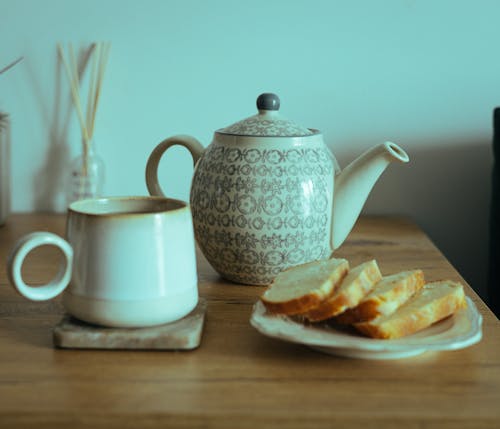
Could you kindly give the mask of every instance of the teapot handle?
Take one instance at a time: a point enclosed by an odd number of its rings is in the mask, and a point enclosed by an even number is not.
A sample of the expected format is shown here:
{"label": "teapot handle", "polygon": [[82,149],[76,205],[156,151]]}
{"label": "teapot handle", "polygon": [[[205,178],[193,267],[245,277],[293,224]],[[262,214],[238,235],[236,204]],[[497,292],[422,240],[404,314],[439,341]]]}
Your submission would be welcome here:
{"label": "teapot handle", "polygon": [[159,143],[152,152],[148,159],[145,172],[147,188],[151,196],[159,196],[166,197],[158,181],[158,168],[160,160],[166,150],[175,145],[183,146],[188,149],[193,159],[193,165],[195,166],[197,162],[203,154],[204,148],[200,142],[193,137],[186,135],[177,135],[168,138]]}

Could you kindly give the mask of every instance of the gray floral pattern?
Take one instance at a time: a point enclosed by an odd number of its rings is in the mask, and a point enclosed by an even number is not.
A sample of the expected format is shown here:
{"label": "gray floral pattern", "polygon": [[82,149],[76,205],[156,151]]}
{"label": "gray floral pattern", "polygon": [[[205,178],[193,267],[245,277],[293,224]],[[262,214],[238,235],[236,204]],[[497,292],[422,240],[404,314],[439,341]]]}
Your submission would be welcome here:
{"label": "gray floral pattern", "polygon": [[275,118],[269,114],[259,114],[238,122],[218,131],[218,133],[247,136],[263,136],[273,137],[277,136],[284,137],[292,137],[313,135],[312,131],[282,117]]}
{"label": "gray floral pattern", "polygon": [[330,232],[333,186],[333,161],[327,148],[311,148],[303,147],[284,150],[228,147],[212,142],[198,163],[193,179],[191,195],[191,204],[196,238],[206,258],[221,275],[235,282],[249,284],[269,284],[281,270],[291,266],[330,256]]}

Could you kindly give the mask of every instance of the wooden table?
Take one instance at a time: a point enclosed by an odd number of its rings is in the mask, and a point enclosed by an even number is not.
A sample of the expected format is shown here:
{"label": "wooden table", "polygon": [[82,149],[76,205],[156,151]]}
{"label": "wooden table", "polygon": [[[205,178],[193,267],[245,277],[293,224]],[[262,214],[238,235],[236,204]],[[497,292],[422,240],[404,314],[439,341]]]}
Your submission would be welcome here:
{"label": "wooden table", "polygon": [[[191,352],[115,351],[86,351],[53,349],[51,329],[64,313],[59,301],[36,303],[20,298],[7,284],[4,263],[0,268],[0,427],[101,428],[211,427],[224,428],[327,428],[500,428],[500,322],[468,285],[467,291],[484,317],[483,340],[478,344],[464,350],[425,354],[407,359],[384,361],[346,359],[323,354],[300,345],[278,341],[261,335],[248,324],[252,306],[264,288],[234,285],[222,280],[199,255],[200,295],[208,299],[208,312],[201,347]],[[384,274],[412,268],[422,268],[429,280],[448,278],[466,283],[421,230],[412,223],[401,218],[361,218],[350,236],[337,254],[350,260],[352,265],[376,257]],[[3,261],[17,237],[34,230],[47,230],[63,234],[65,217],[52,215],[13,215],[0,230],[0,254]],[[46,249],[33,252],[24,268],[25,278],[35,283],[41,283],[55,273],[59,255]]]}

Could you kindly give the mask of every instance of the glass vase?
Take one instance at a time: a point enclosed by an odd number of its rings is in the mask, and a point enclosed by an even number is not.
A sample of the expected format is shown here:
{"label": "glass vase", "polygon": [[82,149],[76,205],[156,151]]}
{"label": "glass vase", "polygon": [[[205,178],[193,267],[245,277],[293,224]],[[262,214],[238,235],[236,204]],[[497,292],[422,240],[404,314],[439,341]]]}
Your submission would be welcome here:
{"label": "glass vase", "polygon": [[85,152],[74,158],[70,164],[69,176],[67,186],[67,201],[68,205],[74,201],[102,196],[104,181],[105,166],[103,161],[92,147],[85,154]]}

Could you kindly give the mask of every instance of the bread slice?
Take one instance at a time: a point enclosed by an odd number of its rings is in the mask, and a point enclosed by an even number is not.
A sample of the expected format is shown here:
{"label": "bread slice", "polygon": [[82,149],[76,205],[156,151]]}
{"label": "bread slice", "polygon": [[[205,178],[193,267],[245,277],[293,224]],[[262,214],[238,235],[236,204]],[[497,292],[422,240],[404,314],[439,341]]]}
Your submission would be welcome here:
{"label": "bread slice", "polygon": [[357,306],[340,314],[335,318],[335,322],[343,324],[350,324],[362,322],[370,320],[382,315],[387,315],[393,312],[411,297],[414,293],[422,288],[425,282],[423,270],[413,270],[411,271],[405,271],[395,274],[383,277],[381,281],[377,283],[375,287],[369,294],[365,296]]}
{"label": "bread slice", "polygon": [[350,270],[346,277],[342,281],[330,297],[308,312],[304,314],[305,318],[312,322],[323,321],[343,312],[347,309],[357,305],[382,277],[378,266],[375,260],[371,260],[360,265]]}
{"label": "bread slice", "polygon": [[457,310],[466,306],[466,302],[463,287],[460,283],[449,281],[442,281],[427,284],[408,301],[396,311],[390,315],[382,316],[367,322],[357,323],[353,325],[357,330],[364,334],[374,338],[385,339],[393,339],[403,337],[419,331],[452,314]]}
{"label": "bread slice", "polygon": [[288,315],[295,315],[303,313],[317,306],[330,295],[342,279],[347,275],[349,268],[348,261],[344,259],[333,258],[326,260],[316,261],[287,269],[278,274],[272,283],[260,298],[267,309],[271,312]]}

